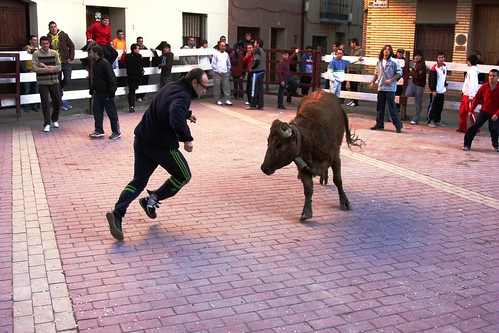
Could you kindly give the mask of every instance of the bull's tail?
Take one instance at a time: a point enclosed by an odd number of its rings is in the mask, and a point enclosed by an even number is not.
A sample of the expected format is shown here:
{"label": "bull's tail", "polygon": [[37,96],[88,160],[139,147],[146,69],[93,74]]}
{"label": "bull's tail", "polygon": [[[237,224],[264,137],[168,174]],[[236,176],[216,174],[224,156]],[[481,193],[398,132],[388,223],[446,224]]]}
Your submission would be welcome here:
{"label": "bull's tail", "polygon": [[351,133],[349,125],[349,122],[348,117],[344,110],[342,109],[343,116],[344,120],[345,130],[345,136],[348,147],[352,146],[350,145],[361,147],[365,145],[365,142],[356,135],[355,132]]}

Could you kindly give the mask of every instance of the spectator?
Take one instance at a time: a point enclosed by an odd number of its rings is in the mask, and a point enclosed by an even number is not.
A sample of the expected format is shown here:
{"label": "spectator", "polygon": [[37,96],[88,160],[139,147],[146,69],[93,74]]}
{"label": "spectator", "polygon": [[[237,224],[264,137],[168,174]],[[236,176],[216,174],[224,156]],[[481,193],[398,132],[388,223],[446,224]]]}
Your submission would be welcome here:
{"label": "spectator", "polygon": [[264,43],[262,39],[257,39],[254,43],[254,52],[250,70],[252,77],[251,101],[248,109],[257,109],[262,110],[264,107],[264,102],[263,85],[266,67],[266,54],[263,48]]}
{"label": "spectator", "polygon": [[[139,50],[148,50],[148,49],[144,44],[144,42],[143,37],[138,36],[136,40]],[[145,68],[150,66],[151,64],[151,58],[149,57],[142,57],[142,67]],[[146,93],[141,93],[136,95],[136,101],[138,102],[142,102],[147,99],[146,97]],[[141,83],[140,84],[144,86],[148,85],[149,81],[149,75],[142,75]]]}
{"label": "spectator", "polygon": [[[199,65],[211,65],[211,56],[207,55],[201,55],[203,56],[199,56]],[[201,45],[199,48],[200,49],[206,49],[208,48],[208,44],[207,40],[202,40]]]}
{"label": "spectator", "polygon": [[[53,20],[49,24],[49,31],[47,35],[51,44],[51,48],[57,51],[61,65],[61,71],[59,72],[60,94],[62,99],[64,89],[71,80],[72,71],[72,67],[71,63],[74,59],[75,53],[75,45],[67,34],[63,31],[58,29],[57,25]],[[73,107],[66,101],[62,100],[61,109],[65,112]]]}
{"label": "spectator", "polygon": [[230,85],[231,63],[229,54],[225,52],[226,46],[225,42],[221,41],[218,46],[219,46],[212,59],[212,68],[214,72],[214,95],[217,105],[221,105],[223,104],[220,98],[222,92],[225,99],[225,105],[231,105],[233,104],[230,99]]}
{"label": "spectator", "polygon": [[[361,57],[365,57],[365,50],[361,47],[357,38],[353,38],[350,43],[351,51],[349,56]],[[362,74],[363,64],[353,64],[349,66],[348,71],[351,74]],[[358,82],[350,81],[350,91],[357,92],[359,91],[359,86]],[[351,107],[355,107],[359,105],[358,100],[353,98],[347,105]],[[341,45],[338,47],[341,48]]]}
{"label": "spectator", "polygon": [[462,97],[460,105],[459,114],[459,125],[456,131],[464,133],[467,131],[467,119],[470,118],[471,127],[475,122],[475,117],[474,110],[470,109],[469,107],[473,99],[479,88],[478,79],[479,71],[477,65],[478,59],[476,55],[471,55],[467,57],[467,62],[468,70],[463,84],[462,91]]}
{"label": "spectator", "polygon": [[302,95],[308,95],[310,87],[305,85],[310,85],[312,80],[313,64],[313,60],[312,47],[307,45],[306,50],[308,52],[303,52],[302,57],[301,55],[300,61],[305,62],[300,64],[300,73],[301,71],[300,85],[303,85],[301,89]]}
{"label": "spectator", "polygon": [[[54,128],[59,128],[59,123],[58,123],[61,101],[59,80],[58,79],[58,74],[61,70],[61,65],[57,51],[50,49],[50,41],[48,37],[42,36],[40,39],[40,48],[33,53],[32,62],[32,69],[36,74],[39,90],[44,121],[44,132],[50,132],[51,128],[51,121]],[[52,115],[50,115],[49,106],[49,93],[53,104],[53,108]]]}
{"label": "spectator", "polygon": [[103,54],[110,64],[113,64],[118,55],[117,51],[112,47],[111,32],[109,24],[110,18],[108,14],[103,14],[101,18],[100,22],[96,22],[89,27],[86,33],[87,42],[95,41],[102,48]]}
{"label": "spectator", "polygon": [[427,121],[430,127],[435,127],[440,125],[444,101],[444,95],[446,91],[447,82],[446,81],[447,72],[446,65],[444,62],[445,58],[445,55],[443,51],[439,51],[437,57],[437,63],[432,66],[429,73],[429,87],[431,92],[430,99],[430,103],[428,107],[428,114]]}
{"label": "spectator", "polygon": [[372,89],[376,81],[378,84],[377,107],[377,114],[375,126],[371,127],[371,130],[384,130],[384,122],[385,104],[388,104],[390,114],[397,133],[401,133],[402,128],[403,126],[396,108],[395,102],[396,82],[398,78],[402,75],[402,70],[398,62],[393,58],[394,54],[391,45],[385,45],[382,49],[379,55],[379,59],[376,66],[373,78],[370,84],[369,88]]}
{"label": "spectator", "polygon": [[422,109],[422,101],[425,88],[426,84],[426,66],[424,57],[421,50],[416,50],[413,56],[414,60],[413,65],[410,69],[409,77],[413,79],[409,81],[406,91],[406,96],[414,96],[415,100],[415,115],[411,123],[413,125],[417,125],[419,121],[420,116]]}
{"label": "spectator", "polygon": [[245,57],[244,55],[243,60],[244,66],[242,67],[246,70],[247,74],[246,92],[247,96],[247,102],[245,102],[246,105],[250,105],[251,101],[251,90],[252,84],[251,80],[252,78],[250,70],[254,54],[253,49],[253,45],[251,44],[247,44]]}
{"label": "spectator", "polygon": [[[187,65],[197,65],[198,63],[198,57],[196,56],[183,56],[185,57],[181,57],[182,62]],[[187,39],[187,44],[182,47],[182,49],[195,49],[195,40],[193,36],[189,36]]]}
{"label": "spectator", "polygon": [[287,98],[287,102],[291,103],[293,94],[295,96],[298,86],[298,82],[295,76],[291,74],[290,63],[296,56],[300,51],[299,49],[295,49],[292,55],[289,55],[288,51],[282,51],[282,57],[279,62],[277,72],[279,83],[278,100],[278,104],[277,108],[282,109],[286,109],[283,103],[283,96],[287,86],[289,88],[289,92]]}
{"label": "spectator", "polygon": [[[38,41],[38,37],[34,35],[30,35],[28,42],[26,46],[22,48],[22,51],[27,51],[27,53],[33,55],[35,51],[39,50]],[[22,83],[23,93],[24,95],[33,94],[38,94],[38,85],[36,81],[32,82],[26,82]],[[32,72],[32,59],[27,61],[22,61],[20,65],[21,73],[27,73]],[[37,112],[40,110],[36,103],[24,104],[24,111],[28,112],[31,110]]]}
{"label": "spectator", "polygon": [[[487,74],[485,73],[479,73],[478,78],[478,82],[480,85],[486,82],[487,82]],[[481,52],[477,50],[476,50],[472,53],[478,58],[477,63],[477,65],[481,64],[485,64],[484,63],[481,59]]]}
{"label": "spectator", "polygon": [[171,176],[157,189],[153,191],[148,191],[148,196],[138,200],[141,206],[149,218],[153,219],[157,217],[156,210],[159,206],[161,201],[176,195],[191,179],[191,173],[188,163],[179,149],[179,141],[183,142],[184,148],[188,153],[193,151],[193,138],[186,120],[196,123],[196,118],[190,109],[191,99],[205,94],[208,83],[208,76],[202,69],[195,68],[179,80],[168,85],[163,89],[159,91],[135,129],[134,150],[134,174],[133,179],[122,191],[113,211],[108,212],[106,216],[112,236],[119,240],[123,240],[122,220],[130,203],[136,199],[145,188],[154,170],[159,166],[165,169]]}
{"label": "spectator", "polygon": [[244,78],[243,71],[243,53],[242,49],[238,48],[236,43],[230,55],[231,65],[231,73],[233,81],[234,90],[233,95],[234,99],[243,99],[243,82]]}
{"label": "spectator", "polygon": [[478,131],[488,120],[489,124],[489,129],[491,137],[492,145],[495,151],[499,152],[498,136],[499,130],[499,123],[498,119],[499,115],[499,88],[497,85],[499,73],[497,69],[492,69],[489,73],[489,82],[483,84],[479,89],[473,100],[470,108],[471,112],[481,103],[481,108],[476,120],[475,124],[468,129],[464,137],[464,141],[463,150],[467,151],[471,149],[472,142]]}
{"label": "spectator", "polygon": [[[403,48],[399,48],[396,52],[396,59],[400,59],[405,61],[405,51]],[[396,92],[396,96],[402,96],[403,90],[403,86],[401,85],[397,85]],[[396,103],[397,109],[399,113],[400,111],[400,103]],[[402,75],[401,79],[405,74],[405,66],[403,69],[401,66],[402,70]],[[400,77],[397,81],[397,82],[400,81]]]}
{"label": "spectator", "polygon": [[[126,48],[126,41],[124,38],[124,31],[120,29],[121,30],[117,30],[117,37],[113,39],[112,43],[113,47],[118,53],[118,57],[113,64],[114,69],[118,68],[123,69],[121,68],[126,68],[125,57],[127,51]],[[127,78],[122,76],[117,76],[118,87],[126,86]]]}
{"label": "spectator", "polygon": [[158,67],[161,71],[160,76],[160,90],[164,86],[171,81],[172,68],[173,64],[174,55],[171,51],[171,47],[169,43],[162,44],[162,54],[160,58],[157,54],[156,50],[150,49],[153,53],[154,57],[153,59],[153,63],[158,62]]}
{"label": "spectator", "polygon": [[245,35],[244,39],[238,41],[235,47],[245,51],[247,50],[247,45],[252,45],[254,44],[254,40],[252,39],[252,35],[250,32],[246,32]]}
{"label": "spectator", "polygon": [[130,53],[125,55],[126,68],[128,88],[128,98],[129,112],[131,113],[135,112],[136,91],[141,83],[144,72],[142,60],[142,56],[140,53],[140,47],[135,43],[131,45]]}
{"label": "spectator", "polygon": [[330,62],[328,68],[328,75],[330,82],[330,92],[336,94],[339,98],[342,89],[342,85],[345,79],[345,71],[348,66],[353,63],[363,60],[362,56],[359,56],[358,60],[354,62],[351,62],[347,60],[342,59],[344,50],[338,49],[336,52],[336,56]]}
{"label": "spectator", "polygon": [[88,136],[93,139],[104,138],[103,119],[103,111],[105,109],[109,119],[112,131],[109,139],[114,140],[119,139],[121,136],[117,111],[115,103],[115,94],[117,87],[117,80],[111,64],[108,60],[104,58],[102,46],[94,45],[89,50],[89,58],[93,63],[93,76],[89,92],[93,97],[93,111],[95,126],[95,130]]}
{"label": "spectator", "polygon": [[112,44],[113,48],[118,52],[117,62],[116,60],[113,64],[113,68],[122,68],[124,67],[121,63],[126,53],[126,41],[124,38],[124,31],[120,29],[121,30],[117,30],[117,35],[118,36],[113,39]]}

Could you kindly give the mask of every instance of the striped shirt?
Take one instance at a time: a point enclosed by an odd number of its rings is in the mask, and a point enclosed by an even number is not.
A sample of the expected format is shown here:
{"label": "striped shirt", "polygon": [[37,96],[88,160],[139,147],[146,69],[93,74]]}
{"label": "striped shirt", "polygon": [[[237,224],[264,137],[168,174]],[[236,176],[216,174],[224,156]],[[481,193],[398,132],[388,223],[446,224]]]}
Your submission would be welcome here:
{"label": "striped shirt", "polygon": [[[40,49],[34,52],[32,59],[32,71],[36,73],[38,85],[51,85],[59,83],[58,78],[58,74],[61,70],[61,65],[57,51],[50,49],[45,53],[41,47]],[[55,72],[50,72],[48,68],[40,67],[40,63],[43,63],[48,66],[55,66],[58,70]]]}

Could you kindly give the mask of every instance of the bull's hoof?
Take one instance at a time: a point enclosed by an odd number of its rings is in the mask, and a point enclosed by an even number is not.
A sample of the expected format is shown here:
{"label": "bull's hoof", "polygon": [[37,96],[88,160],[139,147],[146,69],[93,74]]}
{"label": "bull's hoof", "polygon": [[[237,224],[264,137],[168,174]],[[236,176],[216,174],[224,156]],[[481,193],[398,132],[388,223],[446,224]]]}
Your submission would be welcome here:
{"label": "bull's hoof", "polygon": [[349,211],[351,210],[351,206],[349,202],[350,201],[345,201],[347,202],[340,202],[340,207],[342,211]]}
{"label": "bull's hoof", "polygon": [[311,211],[309,212],[302,212],[302,214],[300,218],[301,221],[304,221],[308,219],[312,218],[313,215]]}

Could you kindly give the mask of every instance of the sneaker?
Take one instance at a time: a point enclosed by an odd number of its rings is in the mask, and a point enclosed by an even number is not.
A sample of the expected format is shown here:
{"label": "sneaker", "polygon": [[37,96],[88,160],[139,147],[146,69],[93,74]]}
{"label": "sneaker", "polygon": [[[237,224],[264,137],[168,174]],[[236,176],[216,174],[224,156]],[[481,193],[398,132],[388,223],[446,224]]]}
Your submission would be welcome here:
{"label": "sneaker", "polygon": [[104,138],[105,134],[104,136],[104,133],[102,133],[94,131],[95,132],[93,132],[90,134],[89,135],[90,138]]}
{"label": "sneaker", "polygon": [[436,124],[432,121],[431,120],[428,124],[429,127],[435,128],[436,126]]}
{"label": "sneaker", "polygon": [[373,130],[384,130],[384,128],[380,127],[374,126],[369,129]]}
{"label": "sneaker", "polygon": [[59,128],[60,126],[58,122],[56,121],[54,122],[53,123],[53,127],[55,128]]}
{"label": "sneaker", "polygon": [[409,123],[412,125],[417,125],[418,124],[417,121],[413,120]]}
{"label": "sneaker", "polygon": [[495,152],[499,152],[499,147],[494,147]]}
{"label": "sneaker", "polygon": [[234,104],[229,100],[228,99],[225,103],[225,104],[230,106]]}
{"label": "sneaker", "polygon": [[148,205],[149,197],[144,197],[139,200],[139,202],[146,214],[149,218],[154,219],[158,216],[157,215],[155,211],[156,208],[159,208],[159,202],[156,202],[152,205]]}
{"label": "sneaker", "polygon": [[250,102],[245,102],[245,105],[250,105]]}
{"label": "sneaker", "polygon": [[141,98],[137,98],[136,101],[139,102],[143,102],[143,99]]}
{"label": "sneaker", "polygon": [[121,133],[117,132],[113,132],[110,136],[109,139],[111,140],[115,140],[121,138]]}
{"label": "sneaker", "polygon": [[396,133],[401,133],[402,131],[402,126],[401,128],[397,128],[396,131]]}
{"label": "sneaker", "polygon": [[468,146],[463,146],[462,150],[463,148],[463,151],[469,151],[470,149],[470,147]]}
{"label": "sneaker", "polygon": [[46,132],[50,132],[50,125],[45,125],[43,131]]}
{"label": "sneaker", "polygon": [[351,101],[347,103],[347,106],[351,106],[353,102],[352,99]]}
{"label": "sneaker", "polygon": [[110,230],[111,235],[116,239],[122,241],[124,238],[122,228],[122,220],[113,212],[115,211],[111,211],[107,213],[106,214],[106,218],[108,222]]}
{"label": "sneaker", "polygon": [[135,112],[134,107],[129,107],[129,113],[134,113]]}
{"label": "sneaker", "polygon": [[222,105],[223,103],[219,100],[215,103],[218,105]]}
{"label": "sneaker", "polygon": [[60,108],[60,110],[64,111],[68,111],[69,109],[67,106],[63,105],[61,105]]}
{"label": "sneaker", "polygon": [[277,108],[280,109],[285,109],[287,108],[283,105],[278,105]]}
{"label": "sneaker", "polygon": [[248,106],[247,108],[246,106],[246,110],[256,110],[256,107],[251,106]]}

